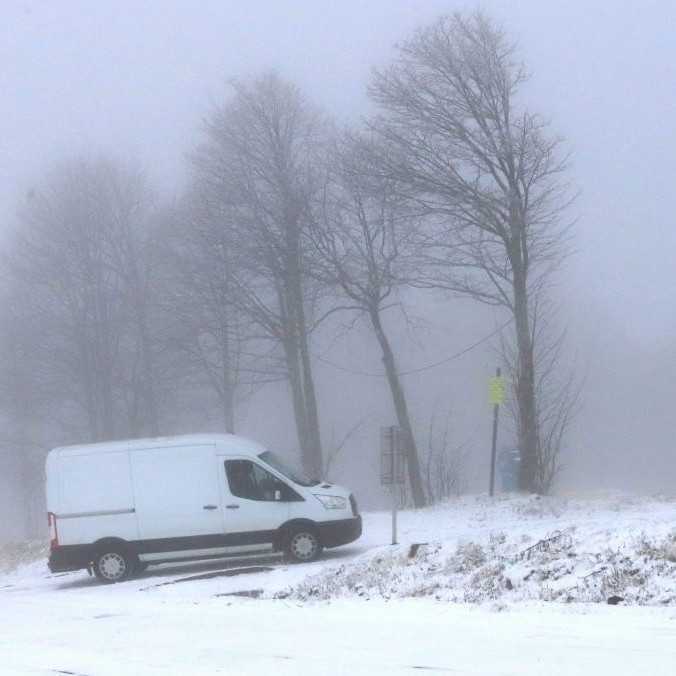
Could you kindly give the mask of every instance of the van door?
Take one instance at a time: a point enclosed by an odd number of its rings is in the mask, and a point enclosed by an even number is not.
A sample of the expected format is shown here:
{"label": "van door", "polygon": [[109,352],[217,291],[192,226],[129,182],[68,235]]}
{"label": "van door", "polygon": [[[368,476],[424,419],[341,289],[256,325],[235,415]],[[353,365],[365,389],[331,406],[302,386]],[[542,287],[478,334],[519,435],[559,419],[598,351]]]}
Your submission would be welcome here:
{"label": "van door", "polygon": [[232,457],[222,458],[221,471],[225,487],[225,502],[223,512],[224,525],[228,546],[237,546],[268,543],[273,542],[277,529],[288,520],[290,500],[303,499],[286,483],[250,458]]}
{"label": "van door", "polygon": [[201,548],[206,544],[202,536],[211,535],[208,545],[212,546],[223,539],[223,522],[218,477],[214,469],[215,445],[194,445],[190,446],[145,449],[130,452],[140,539],[144,540],[161,538],[165,539],[182,538],[181,541],[163,543],[162,551],[172,551],[174,545],[179,549]]}

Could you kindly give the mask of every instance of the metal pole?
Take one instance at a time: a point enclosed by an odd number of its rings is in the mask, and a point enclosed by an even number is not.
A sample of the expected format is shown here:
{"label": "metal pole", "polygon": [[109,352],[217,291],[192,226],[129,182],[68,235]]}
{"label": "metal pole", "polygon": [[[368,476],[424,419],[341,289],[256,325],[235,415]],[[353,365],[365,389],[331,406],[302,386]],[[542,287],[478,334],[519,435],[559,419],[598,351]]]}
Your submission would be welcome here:
{"label": "metal pole", "polygon": [[398,544],[397,539],[397,505],[396,488],[394,484],[392,487],[392,496],[393,500],[392,509],[392,540],[391,544],[394,545]]}
{"label": "metal pole", "polygon": [[[495,474],[496,454],[497,438],[499,414],[499,404],[494,404],[493,417],[492,444],[491,452],[490,475],[489,496],[494,497]],[[498,366],[496,370],[496,376],[498,379],[501,375],[501,370]]]}
{"label": "metal pole", "polygon": [[396,456],[399,450],[397,429],[393,427],[392,432],[391,476],[392,478],[391,490],[392,494],[392,545],[397,545],[397,503],[396,488],[397,484],[396,463]]}

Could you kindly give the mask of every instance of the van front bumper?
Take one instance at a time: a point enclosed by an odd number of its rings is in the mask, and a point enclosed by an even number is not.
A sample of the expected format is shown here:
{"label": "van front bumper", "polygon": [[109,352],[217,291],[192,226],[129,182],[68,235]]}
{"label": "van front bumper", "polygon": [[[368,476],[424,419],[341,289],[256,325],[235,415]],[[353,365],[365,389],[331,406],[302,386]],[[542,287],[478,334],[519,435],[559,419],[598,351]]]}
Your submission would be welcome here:
{"label": "van front bumper", "polygon": [[358,539],[362,533],[362,521],[361,514],[353,518],[333,521],[322,522],[318,523],[321,543],[324,548],[331,548],[350,543]]}
{"label": "van front bumper", "polygon": [[48,563],[49,570],[53,573],[73,571],[90,568],[92,559],[91,548],[87,545],[62,545],[51,551]]}

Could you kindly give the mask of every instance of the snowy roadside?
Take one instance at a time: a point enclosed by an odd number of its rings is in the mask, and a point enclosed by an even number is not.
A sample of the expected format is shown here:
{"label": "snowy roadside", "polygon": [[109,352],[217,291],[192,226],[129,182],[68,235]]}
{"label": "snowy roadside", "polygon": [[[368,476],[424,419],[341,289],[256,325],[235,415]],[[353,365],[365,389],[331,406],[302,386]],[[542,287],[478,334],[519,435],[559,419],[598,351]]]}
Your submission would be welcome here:
{"label": "snowy roadside", "polygon": [[[548,603],[535,590],[567,588],[569,579],[596,565],[589,557],[611,550],[638,551],[633,546],[643,538],[658,544],[672,537],[676,516],[676,501],[609,497],[586,500],[540,500],[517,497],[466,497],[432,509],[401,513],[400,547],[389,547],[389,514],[365,514],[365,535],[357,544],[326,552],[325,558],[310,565],[288,565],[273,557],[151,568],[138,578],[112,586],[103,586],[83,572],[50,576],[43,558],[0,577],[0,676],[78,674],[82,676],[247,674],[409,674],[426,672],[491,676],[498,674],[519,676],[595,674],[665,676],[673,674],[676,661],[676,607],[670,602],[660,607],[621,607],[578,602]],[[646,578],[657,593],[652,600],[628,599],[633,603],[659,603],[656,596],[674,585],[673,563],[664,558],[665,569]],[[556,531],[564,534],[560,542],[523,553]],[[493,578],[479,574],[476,588],[471,579],[497,562],[506,567]],[[430,542],[409,558],[411,543]],[[561,563],[575,567],[555,581]],[[513,576],[513,590],[506,590],[506,578]],[[532,567],[539,572],[519,583]],[[307,593],[315,587],[327,593]],[[476,597],[465,599],[466,588]],[[549,572],[550,579],[535,580]]]}
{"label": "snowy roadside", "polygon": [[[676,499],[611,495],[586,499],[543,498],[506,495],[491,499],[485,496],[465,496],[425,510],[400,512],[399,546],[390,546],[390,513],[364,513],[364,536],[352,545],[325,552],[322,560],[304,566],[289,565],[274,557],[157,567],[123,586],[170,593],[165,582],[197,577],[192,592],[219,593],[255,592],[256,596],[304,601],[342,598],[383,599],[423,597],[464,603],[542,601],[606,603],[610,597],[620,597],[624,603],[642,605],[676,605]],[[46,569],[46,551],[43,543],[29,543],[0,550],[0,587],[11,584],[48,590],[55,585],[76,583],[85,589],[97,583],[83,572],[58,576],[49,575]],[[209,576],[209,571],[247,569],[253,565],[266,568],[259,574]],[[13,565],[16,571],[1,573]]]}
{"label": "snowy roadside", "polygon": [[[399,546],[374,548],[356,559],[322,571],[272,596],[300,601],[346,598],[381,599],[432,597],[437,600],[467,603],[540,601],[579,602],[643,605],[676,605],[676,502],[669,500],[643,500],[621,497],[585,501],[511,497],[490,501],[483,498],[466,498],[417,515],[426,516],[424,529],[408,525],[405,542]],[[411,535],[417,532],[421,536],[415,541],[422,544],[411,546]]]}
{"label": "snowy roadside", "polygon": [[[605,603],[614,597],[624,604],[676,606],[676,500],[611,495],[586,499],[574,499],[501,496],[491,500],[484,496],[467,496],[427,509],[400,513],[400,546],[389,546],[390,520],[389,513],[364,513],[364,535],[356,544],[326,551],[322,559],[310,565],[289,565],[274,557],[161,566],[121,585],[126,590],[136,590],[160,596],[204,598],[218,594],[235,594],[300,602],[343,598],[384,599],[429,597],[440,601],[499,604],[532,601]],[[8,575],[0,576],[0,586],[46,591],[56,588],[81,593],[96,588],[98,583],[83,572],[52,577],[46,570],[44,551],[34,544],[23,556],[40,558]]]}

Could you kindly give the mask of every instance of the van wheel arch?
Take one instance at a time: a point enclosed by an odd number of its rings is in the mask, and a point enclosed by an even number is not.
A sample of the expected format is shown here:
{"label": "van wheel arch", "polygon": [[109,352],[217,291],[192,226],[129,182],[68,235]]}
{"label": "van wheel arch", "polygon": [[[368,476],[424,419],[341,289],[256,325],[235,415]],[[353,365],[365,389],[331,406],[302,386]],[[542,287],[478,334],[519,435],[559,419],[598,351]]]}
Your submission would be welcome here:
{"label": "van wheel arch", "polygon": [[102,548],[112,546],[116,546],[126,548],[130,552],[132,552],[132,548],[129,542],[121,538],[113,537],[106,537],[100,539],[93,543],[92,547],[94,551],[98,551]]}
{"label": "van wheel arch", "polygon": [[288,543],[290,533],[300,527],[310,528],[319,536],[319,528],[316,522],[315,522],[310,519],[298,518],[286,522],[278,528],[273,544],[275,551],[284,551]]}
{"label": "van wheel arch", "polygon": [[314,561],[321,553],[323,548],[321,540],[320,530],[317,523],[308,519],[295,519],[286,523],[279,529],[275,549],[285,552],[287,559],[297,563]]}
{"label": "van wheel arch", "polygon": [[115,537],[106,537],[98,540],[92,544],[92,557],[98,553],[103,549],[113,547],[120,549],[122,549],[131,556],[137,558],[137,553],[131,543],[121,538]]}
{"label": "van wheel arch", "polygon": [[134,574],[140,561],[136,552],[131,544],[124,539],[113,537],[107,537],[97,541],[92,545],[91,560],[93,570],[99,580],[106,582],[116,581],[118,580],[108,580],[100,574],[97,568],[98,558],[108,553],[118,553],[124,558],[127,571],[122,579],[126,579]]}

